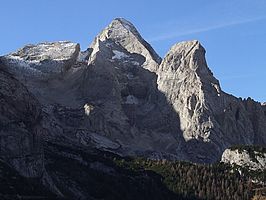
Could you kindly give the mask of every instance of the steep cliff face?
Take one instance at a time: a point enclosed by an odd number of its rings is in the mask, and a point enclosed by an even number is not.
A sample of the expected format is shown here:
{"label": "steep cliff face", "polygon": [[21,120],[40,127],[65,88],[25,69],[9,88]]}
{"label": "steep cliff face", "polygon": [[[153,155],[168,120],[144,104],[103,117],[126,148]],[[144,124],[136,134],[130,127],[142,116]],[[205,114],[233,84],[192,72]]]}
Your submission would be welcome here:
{"label": "steep cliff face", "polygon": [[[119,152],[126,154],[149,154],[146,152],[166,152],[180,158],[184,153],[178,152],[177,149],[181,148],[181,140],[177,134],[173,134],[173,129],[178,130],[178,125],[169,124],[172,118],[171,108],[167,104],[162,94],[158,91],[156,81],[156,75],[152,72],[145,68],[145,62],[153,63],[154,65],[158,66],[159,57],[154,58],[144,53],[153,51],[150,46],[148,50],[142,43],[144,42],[133,26],[125,28],[125,22],[120,19],[116,19],[96,38],[90,47],[93,50],[88,59],[88,66],[84,68],[81,78],[78,82],[81,97],[84,101],[85,107],[91,109],[86,114],[83,126],[85,127],[82,133],[78,133],[78,137],[84,140],[84,137],[89,137],[92,132],[107,138],[114,142],[116,147],[120,147]],[[121,42],[121,38],[125,38],[133,44],[141,45],[142,50],[138,51]],[[112,35],[106,36],[107,32]],[[161,104],[167,105],[163,108]],[[118,35],[114,34],[119,30]]]}
{"label": "steep cliff face", "polygon": [[122,18],[117,18],[111,22],[110,25],[105,28],[95,39],[91,46],[93,48],[97,42],[101,41],[101,42],[109,40],[109,41],[113,41],[121,46],[130,53],[134,54],[135,53],[141,55],[145,58],[143,63],[142,61],[141,66],[147,69],[148,69],[153,72],[156,72],[158,65],[161,61],[161,59],[158,55],[153,49],[141,36],[133,24],[132,24],[128,21]]}
{"label": "steep cliff face", "polygon": [[40,124],[41,116],[41,108],[39,103],[29,91],[18,81],[8,73],[3,70],[1,65],[0,67],[0,108],[0,157],[11,165],[24,176],[31,177],[37,177],[42,175],[44,169],[43,164],[43,156],[41,136],[43,130]]}
{"label": "steep cliff face", "polygon": [[165,94],[168,100],[180,117],[180,127],[183,133],[183,136],[186,141],[190,159],[197,161],[201,161],[206,162],[206,160],[213,161],[217,155],[221,154],[224,149],[235,144],[253,144],[262,141],[265,145],[265,131],[262,131],[266,125],[265,116],[262,111],[261,105],[251,100],[243,101],[225,93],[221,89],[218,80],[213,75],[207,65],[205,58],[205,50],[198,41],[188,41],[174,45],[163,60],[158,71],[158,87],[161,92]]}

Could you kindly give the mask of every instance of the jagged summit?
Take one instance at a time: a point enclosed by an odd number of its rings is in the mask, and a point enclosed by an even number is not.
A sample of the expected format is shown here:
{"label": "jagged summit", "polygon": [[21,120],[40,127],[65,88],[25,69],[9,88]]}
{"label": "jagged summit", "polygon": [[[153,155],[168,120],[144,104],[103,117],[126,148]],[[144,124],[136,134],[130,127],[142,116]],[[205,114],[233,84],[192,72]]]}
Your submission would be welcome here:
{"label": "jagged summit", "polygon": [[[209,118],[208,104],[213,102],[209,99],[215,99],[221,96],[221,91],[219,83],[214,77],[207,65],[205,58],[205,50],[197,40],[188,41],[175,44],[169,51],[163,60],[158,71],[158,79],[157,81],[159,90],[163,92],[172,103],[175,110],[180,115],[180,124],[184,138],[188,141],[195,138],[204,140],[205,142],[209,141],[210,133],[213,125]],[[203,127],[193,125],[200,121],[204,123]]]}
{"label": "jagged summit", "polygon": [[158,71],[158,81],[159,83],[161,78],[166,78],[164,73],[171,74],[175,77],[173,80],[180,79],[180,80],[189,81],[188,76],[193,82],[197,81],[200,82],[203,86],[210,85],[215,88],[216,95],[220,96],[221,90],[219,82],[213,75],[207,64],[205,56],[206,51],[205,49],[198,40],[194,40],[190,41],[186,41],[177,43],[171,47],[169,51],[166,55],[161,64]]}
{"label": "jagged summit", "polygon": [[[180,126],[183,136],[187,143],[191,143],[194,145],[188,145],[188,151],[196,161],[200,156],[204,159],[209,158],[216,154],[220,154],[228,145],[246,143],[244,144],[264,143],[265,135],[261,128],[265,127],[266,123],[266,119],[261,106],[252,100],[248,101],[243,101],[225,93],[221,89],[219,82],[208,67],[205,57],[205,50],[197,40],[176,43],[169,51],[163,60],[158,70],[158,89],[164,93],[168,100],[172,104],[175,111],[180,116]],[[259,123],[254,125],[254,117],[260,119],[255,123]],[[260,141],[256,140],[259,136]],[[193,157],[197,154],[197,158]]]}
{"label": "jagged summit", "polygon": [[192,48],[196,46],[199,47],[203,48],[203,47],[200,42],[201,41],[195,40],[187,40],[189,41],[185,41],[179,42],[173,45],[170,49],[170,51],[172,51],[179,50],[180,52],[180,46],[182,46],[188,48]]}
{"label": "jagged summit", "polygon": [[136,37],[141,38],[141,36],[139,32],[138,32],[136,28],[132,23],[127,20],[123,18],[115,18],[111,23],[109,26],[111,28],[115,28],[119,26],[118,24],[120,23],[120,24],[130,32],[132,32]]}
{"label": "jagged summit", "polygon": [[111,42],[113,42],[119,45],[129,52],[130,53],[134,53],[142,55],[145,59],[145,61],[142,66],[145,68],[149,69],[151,71],[156,72],[161,61],[160,57],[154,50],[141,36],[133,24],[126,20],[122,18],[116,18],[98,35],[90,46],[91,48],[96,49],[98,48],[99,40],[102,42],[105,41],[110,41],[107,45]]}

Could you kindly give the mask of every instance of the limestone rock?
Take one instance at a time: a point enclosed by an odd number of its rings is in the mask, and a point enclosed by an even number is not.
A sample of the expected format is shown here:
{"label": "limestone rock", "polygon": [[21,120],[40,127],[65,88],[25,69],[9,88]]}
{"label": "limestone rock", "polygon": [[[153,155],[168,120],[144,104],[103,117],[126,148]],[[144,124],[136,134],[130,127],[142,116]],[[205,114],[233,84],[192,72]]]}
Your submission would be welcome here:
{"label": "limestone rock", "polygon": [[[146,152],[158,152],[162,151],[174,155],[179,158],[183,157],[184,152],[178,152],[182,140],[178,140],[179,135],[173,135],[171,130],[178,129],[178,126],[169,123],[170,108],[162,110],[159,101],[163,104],[167,104],[162,94],[158,91],[156,83],[156,75],[152,72],[142,67],[147,58],[140,54],[132,53],[111,38],[100,40],[98,36],[91,47],[93,50],[89,58],[88,65],[83,71],[81,78],[76,81],[79,87],[81,98],[85,100],[84,108],[84,112],[87,113],[83,125],[87,134],[82,133],[78,135],[80,141],[86,141],[89,136],[88,132],[92,134],[96,133],[103,137],[107,137],[103,141],[111,140],[114,144],[115,142],[120,148],[115,151],[125,155],[149,154]],[[88,111],[88,105],[92,105],[95,109]],[[112,149],[114,145],[109,145]],[[122,23],[116,20],[116,23]],[[106,145],[111,144],[109,141]]]}
{"label": "limestone rock", "polygon": [[235,148],[237,149],[227,149],[223,152],[221,160],[221,162],[227,163],[231,165],[236,165],[241,167],[245,167],[253,171],[262,170],[266,170],[266,154],[265,150],[264,152],[248,149],[239,149]]}
{"label": "limestone rock", "polygon": [[7,55],[1,58],[2,62],[9,66],[9,71],[12,69],[20,72],[20,77],[29,78],[38,77],[39,79],[50,78],[57,75],[61,75],[65,73],[70,67],[70,66],[74,64],[79,54],[79,45],[77,44],[66,41],[59,42],[50,42],[40,43],[36,45],[27,45],[13,53]]}
{"label": "limestone rock", "polygon": [[188,41],[179,43],[173,46],[163,60],[158,71],[158,87],[161,92],[165,94],[168,100],[172,105],[179,117],[181,130],[186,143],[190,159],[198,162],[202,159],[204,163],[209,160],[214,161],[216,156],[222,153],[224,149],[235,144],[255,144],[260,142],[264,143],[266,137],[265,129],[266,121],[260,105],[252,101],[248,103],[225,93],[221,89],[218,81],[213,75],[207,65],[205,58],[205,50],[198,41]]}
{"label": "limestone rock", "polygon": [[145,68],[148,69],[153,72],[157,72],[156,71],[161,61],[161,59],[158,55],[153,49],[141,36],[133,24],[132,24],[128,21],[122,18],[117,18],[112,21],[110,25],[105,28],[95,39],[93,43],[91,44],[91,48],[93,48],[98,41],[112,41],[118,44],[131,53],[134,53],[142,55],[145,59],[145,62],[141,65]]}

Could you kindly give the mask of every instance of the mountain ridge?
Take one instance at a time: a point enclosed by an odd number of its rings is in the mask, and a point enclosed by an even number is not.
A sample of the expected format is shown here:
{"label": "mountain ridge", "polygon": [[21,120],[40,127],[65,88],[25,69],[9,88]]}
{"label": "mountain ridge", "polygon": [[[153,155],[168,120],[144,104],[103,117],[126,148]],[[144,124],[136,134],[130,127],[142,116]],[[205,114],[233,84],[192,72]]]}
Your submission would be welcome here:
{"label": "mountain ridge", "polygon": [[[209,181],[220,184],[215,174],[222,171],[230,178],[236,177],[241,186],[234,184],[227,195],[219,195],[219,199],[227,199],[232,194],[240,198],[248,199],[251,195],[250,191],[241,192],[248,182],[238,171],[230,172],[230,166],[224,164],[202,165],[183,163],[185,160],[193,163],[217,163],[222,157],[227,163],[238,162],[232,150],[228,153],[230,146],[241,145],[266,145],[266,106],[249,98],[243,100],[223,92],[218,81],[209,68],[205,56],[206,51],[198,40],[181,42],[173,45],[164,58],[160,58],[150,45],[143,39],[132,23],[118,17],[97,36],[86,51],[81,51],[79,44],[66,41],[41,43],[34,45],[28,45],[14,52],[0,58],[0,120],[0,158],[22,176],[36,179],[46,188],[61,199],[70,198],[76,199],[123,198],[112,193],[112,189],[126,191],[126,199],[135,199],[130,195],[137,195],[137,197],[150,196],[160,199],[165,195],[170,199],[180,198],[185,199],[194,199],[216,195],[215,191],[207,191],[205,183],[208,176],[200,173],[211,173]],[[224,182],[219,191],[227,191],[226,179],[220,174]],[[201,181],[194,193],[188,193],[196,185],[191,180]],[[177,187],[178,179],[172,179],[178,174],[182,175]],[[122,184],[114,184],[114,179],[122,180]],[[143,182],[153,185],[150,187],[143,187]],[[162,182],[163,177],[168,181],[166,185]],[[193,176],[194,171],[203,176]],[[110,192],[110,197],[100,191]],[[246,159],[245,163],[250,164],[250,160]],[[125,190],[128,185],[131,190]]]}
{"label": "mountain ridge", "polygon": [[[23,82],[44,106],[45,110],[51,105],[57,110],[55,103],[68,113],[71,108],[78,116],[82,116],[81,109],[86,104],[94,108],[89,115],[82,117],[82,123],[70,126],[71,137],[89,137],[93,133],[99,134],[125,148],[127,153],[151,151],[155,149],[157,153],[164,151],[183,159],[191,159],[196,162],[210,162],[218,159],[217,155],[221,155],[222,151],[232,145],[241,143],[248,144],[265,143],[265,116],[261,107],[250,99],[242,101],[222,91],[219,82],[208,67],[205,57],[205,50],[198,40],[181,42],[173,45],[162,61],[152,48],[140,35],[135,26],[123,18],[116,18],[96,37],[86,52],[80,51],[78,44],[68,42],[50,43],[41,43],[35,46],[29,45],[14,53],[4,56],[1,60],[10,72]],[[17,68],[12,59],[16,59],[20,62],[40,63],[40,64],[29,65],[38,70],[46,69],[46,63],[51,66],[62,66],[60,71],[54,78],[52,70],[48,76],[47,83],[42,83],[38,80],[31,77],[31,84],[25,74],[9,70],[11,65]],[[69,60],[65,63],[50,64],[64,57],[66,53]],[[55,117],[53,123],[61,123],[57,113],[46,113]],[[80,128],[90,132],[85,134],[74,133],[76,128]],[[184,150],[180,153],[178,149],[186,149],[192,155],[188,156]],[[37,61],[39,55],[41,59],[45,56],[45,63]],[[203,153],[196,152],[198,144]],[[31,58],[28,52],[38,55]],[[56,51],[61,52],[56,58],[55,54]],[[155,145],[156,141],[163,145]],[[9,55],[18,56],[14,58]],[[252,110],[255,105],[255,112]],[[129,135],[134,137],[129,139]]]}
{"label": "mountain ridge", "polygon": [[[174,44],[162,60],[148,43],[141,36],[133,24],[118,17],[99,34],[95,38],[86,51],[80,51],[79,44],[65,41],[41,43],[34,45],[28,45],[21,49],[5,56],[0,57],[1,86],[0,91],[0,100],[12,99],[4,105],[8,108],[0,107],[3,111],[0,115],[1,122],[15,122],[19,124],[1,127],[0,138],[3,144],[7,143],[7,138],[15,138],[14,127],[25,135],[24,140],[11,139],[10,145],[0,146],[4,152],[19,152],[22,145],[32,157],[32,162],[27,162],[21,167],[16,160],[24,160],[25,155],[19,153],[15,161],[4,157],[2,158],[23,175],[31,177],[40,177],[48,188],[52,188],[60,194],[60,189],[56,186],[61,177],[50,168],[46,171],[46,166],[53,166],[48,160],[55,154],[56,159],[61,159],[67,163],[70,158],[86,165],[75,151],[80,152],[92,149],[109,152],[122,156],[141,157],[153,160],[178,160],[196,163],[213,163],[219,161],[224,151],[234,145],[266,145],[266,106],[249,98],[243,100],[223,92],[218,81],[209,68],[205,56],[206,51],[197,39]],[[72,194],[70,182],[66,187],[60,186]],[[15,84],[23,94],[23,98],[17,95]],[[26,112],[29,105],[38,111]],[[24,128],[23,124],[26,117],[31,119]],[[12,114],[5,114],[4,109],[12,110]],[[48,148],[48,159],[44,159],[46,154],[45,148]],[[84,196],[84,191],[74,188]],[[53,147],[49,144],[58,144],[58,148]],[[39,143],[44,143],[44,147]]]}

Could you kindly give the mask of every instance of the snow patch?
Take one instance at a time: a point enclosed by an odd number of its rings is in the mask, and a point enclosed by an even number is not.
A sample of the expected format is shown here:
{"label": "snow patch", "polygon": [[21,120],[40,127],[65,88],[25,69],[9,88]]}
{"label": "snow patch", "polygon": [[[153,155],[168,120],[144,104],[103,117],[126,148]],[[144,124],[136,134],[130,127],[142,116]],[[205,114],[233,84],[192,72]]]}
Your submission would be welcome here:
{"label": "snow patch", "polygon": [[41,74],[41,71],[32,67],[31,64],[38,65],[40,65],[40,62],[38,61],[29,61],[25,60],[22,58],[18,56],[11,55],[7,55],[5,58],[8,63],[9,63],[11,68],[14,68],[14,70],[20,70],[16,67],[19,67],[20,69],[25,70],[29,73],[27,74]]}
{"label": "snow patch", "polygon": [[128,58],[129,56],[122,52],[115,50],[113,50],[114,55],[115,54],[112,58],[113,59],[119,59]]}

